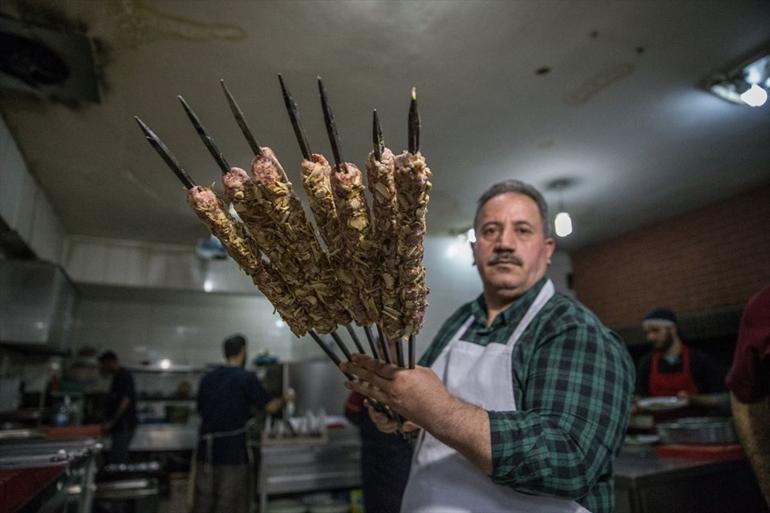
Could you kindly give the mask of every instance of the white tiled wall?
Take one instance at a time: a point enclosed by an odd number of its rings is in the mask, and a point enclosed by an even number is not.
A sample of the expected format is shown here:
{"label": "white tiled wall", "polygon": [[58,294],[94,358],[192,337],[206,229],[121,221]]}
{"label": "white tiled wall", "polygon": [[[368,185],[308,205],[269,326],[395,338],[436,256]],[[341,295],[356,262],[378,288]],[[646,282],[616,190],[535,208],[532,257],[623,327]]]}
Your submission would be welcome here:
{"label": "white tiled wall", "polygon": [[155,301],[151,299],[132,300],[81,298],[76,309],[76,321],[73,337],[74,347],[91,346],[100,350],[113,349],[126,363],[138,363],[144,360],[156,361],[165,357],[176,363],[198,366],[221,361],[221,342],[227,336],[236,333],[243,333],[249,341],[248,351],[252,356],[266,350],[284,360],[291,359],[298,343],[287,328],[277,326],[272,307],[264,298],[257,296],[208,296],[203,301],[186,292],[173,301],[168,297]]}
{"label": "white tiled wall", "polygon": [[[101,349],[112,348],[125,361],[135,363],[145,360],[170,359],[175,362],[197,366],[221,361],[221,341],[230,334],[242,333],[249,339],[249,352],[252,356],[266,350],[284,360],[298,360],[324,357],[311,338],[296,339],[285,326],[280,326],[269,302],[261,296],[192,293],[186,292],[170,297],[167,292],[162,298],[123,299],[119,297],[106,299],[80,298],[76,313],[74,348],[87,345]],[[446,318],[465,302],[474,298],[482,291],[476,268],[472,266],[470,247],[464,239],[453,237],[427,237],[425,258],[430,295],[424,327],[417,339],[418,355],[426,348]],[[569,262],[567,255],[556,253],[551,271],[557,289],[565,291]]]}

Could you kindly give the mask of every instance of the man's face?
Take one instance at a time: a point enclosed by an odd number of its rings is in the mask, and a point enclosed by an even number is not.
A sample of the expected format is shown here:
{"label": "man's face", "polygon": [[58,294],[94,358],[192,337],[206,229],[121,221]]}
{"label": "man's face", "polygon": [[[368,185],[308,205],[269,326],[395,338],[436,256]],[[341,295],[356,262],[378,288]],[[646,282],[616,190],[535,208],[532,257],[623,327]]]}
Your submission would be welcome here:
{"label": "man's face", "polygon": [[644,327],[645,335],[647,340],[651,345],[654,350],[661,351],[665,351],[669,349],[673,343],[673,337],[672,328],[668,326],[650,325]]}
{"label": "man's face", "polygon": [[114,371],[113,366],[111,361],[107,360],[99,362],[100,368],[100,374],[105,377],[106,377],[110,376],[113,372]]}
{"label": "man's face", "polygon": [[545,275],[546,269],[555,248],[554,240],[544,236],[543,223],[537,205],[534,200],[525,195],[514,193],[507,193],[495,197],[486,202],[479,213],[476,225],[476,241],[473,245],[474,262],[477,266],[486,292],[490,292],[502,298],[513,300],[521,295]]}

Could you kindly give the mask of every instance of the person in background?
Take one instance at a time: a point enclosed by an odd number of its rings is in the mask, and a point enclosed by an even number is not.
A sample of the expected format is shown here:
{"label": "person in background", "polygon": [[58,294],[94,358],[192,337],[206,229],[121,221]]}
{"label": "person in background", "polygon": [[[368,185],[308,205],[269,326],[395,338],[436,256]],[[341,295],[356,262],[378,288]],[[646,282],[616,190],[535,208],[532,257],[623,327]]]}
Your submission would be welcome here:
{"label": "person in background", "polygon": [[[459,513],[611,513],[614,509],[613,460],[621,449],[633,397],[634,364],[621,338],[603,325],[585,306],[557,292],[545,273],[556,245],[551,235],[546,201],[534,187],[512,179],[491,186],[479,199],[474,222],[476,242],[471,245],[483,287],[483,294],[462,306],[445,322],[415,369],[402,369],[359,354],[340,368],[358,379],[346,382],[346,387],[387,406],[407,419],[404,431],[422,430],[415,451],[402,504],[402,512]],[[368,413],[381,432],[395,432],[398,424],[369,406]]]}
{"label": "person in background", "polygon": [[412,454],[412,445],[402,437],[394,433],[387,434],[380,431],[366,413],[364,396],[352,391],[345,405],[345,414],[348,419],[359,427],[361,440],[361,470],[364,505],[366,513],[399,513],[403,494],[408,479]]}
{"label": "person in background", "polygon": [[285,404],[293,399],[293,392],[289,391],[285,397],[272,399],[254,374],[243,369],[247,360],[246,339],[241,335],[234,335],[224,340],[223,349],[226,364],[210,371],[200,381],[197,396],[197,407],[201,418],[200,437],[197,447],[194,477],[193,513],[247,513],[253,489],[250,485],[250,462],[246,438],[250,419],[256,409],[263,409],[269,414],[275,414],[281,411]]}
{"label": "person in background", "polygon": [[103,425],[104,432],[111,435],[111,448],[107,456],[109,463],[126,463],[129,459],[129,447],[137,425],[136,402],[135,386],[133,377],[129,371],[119,365],[118,356],[112,351],[105,351],[99,357],[100,371],[103,375],[112,377],[111,383],[107,398],[106,409],[106,420]]}
{"label": "person in background", "polygon": [[652,351],[640,359],[637,373],[636,396],[643,397],[677,396],[687,399],[691,406],[700,409],[727,409],[728,397],[723,387],[719,370],[715,363],[706,355],[685,345],[680,337],[675,312],[664,308],[654,308],[647,313],[642,323],[646,338],[652,347]]}
{"label": "person in background", "polygon": [[770,507],[770,286],[755,295],[750,299],[742,316],[733,364],[726,379],[726,384],[731,393],[731,402],[735,425],[741,442],[753,468],[765,499]]}

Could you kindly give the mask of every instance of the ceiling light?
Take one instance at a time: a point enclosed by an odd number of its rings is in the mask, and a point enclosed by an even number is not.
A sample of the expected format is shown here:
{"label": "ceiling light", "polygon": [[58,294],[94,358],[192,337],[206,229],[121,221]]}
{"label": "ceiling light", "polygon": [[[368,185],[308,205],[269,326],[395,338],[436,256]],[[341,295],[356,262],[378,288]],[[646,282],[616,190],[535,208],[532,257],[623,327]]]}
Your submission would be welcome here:
{"label": "ceiling light", "polygon": [[559,178],[548,183],[545,187],[549,190],[556,191],[558,195],[558,212],[554,219],[554,230],[556,235],[560,237],[568,237],[573,231],[573,225],[571,217],[564,207],[563,194],[564,189],[570,187],[575,183],[573,179],[567,178]]}
{"label": "ceiling light", "polygon": [[573,230],[571,216],[566,211],[562,211],[557,214],[554,221],[555,232],[557,236],[561,237],[565,237],[571,234]]}
{"label": "ceiling light", "polygon": [[751,87],[740,95],[741,100],[748,105],[752,107],[761,107],[766,103],[768,95],[766,90],[755,83],[751,85]]}
{"label": "ceiling light", "polygon": [[735,104],[759,107],[765,104],[767,99],[767,88],[770,88],[770,50],[765,50],[746,60],[741,64],[711,77],[705,81],[705,86],[710,92],[723,99]]}
{"label": "ceiling light", "polygon": [[171,361],[168,359],[161,359],[159,363],[160,368],[166,370],[164,369],[169,369],[171,366]]}
{"label": "ceiling light", "polygon": [[471,243],[475,243],[476,242],[475,229],[473,228],[469,228],[465,234],[465,236],[466,240]]}

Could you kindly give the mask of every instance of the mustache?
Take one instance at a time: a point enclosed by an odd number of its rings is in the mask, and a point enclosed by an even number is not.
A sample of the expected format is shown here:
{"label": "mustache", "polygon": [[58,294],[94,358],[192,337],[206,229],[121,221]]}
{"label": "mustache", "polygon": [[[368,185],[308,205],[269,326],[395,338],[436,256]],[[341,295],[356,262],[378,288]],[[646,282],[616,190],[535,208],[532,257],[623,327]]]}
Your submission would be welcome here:
{"label": "mustache", "polygon": [[487,265],[494,265],[500,263],[511,263],[519,266],[523,263],[521,259],[513,253],[509,251],[501,251],[493,254],[493,255],[489,260]]}

